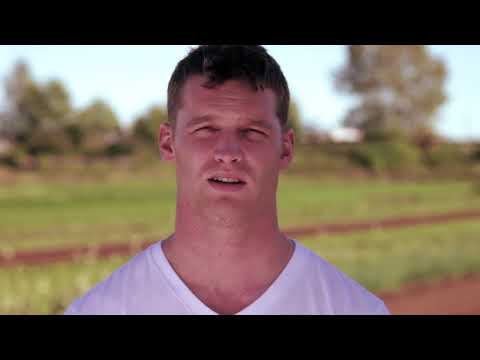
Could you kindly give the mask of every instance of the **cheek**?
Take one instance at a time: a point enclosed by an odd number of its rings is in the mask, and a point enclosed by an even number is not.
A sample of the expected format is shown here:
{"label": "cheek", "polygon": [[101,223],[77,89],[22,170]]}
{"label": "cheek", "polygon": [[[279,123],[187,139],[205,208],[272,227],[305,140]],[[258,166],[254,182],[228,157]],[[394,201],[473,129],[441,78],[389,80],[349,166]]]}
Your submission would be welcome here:
{"label": "cheek", "polygon": [[246,151],[260,155],[266,158],[274,158],[278,152],[280,154],[281,145],[273,134],[270,138],[265,139],[256,141],[244,139],[242,146]]}
{"label": "cheek", "polygon": [[273,178],[278,175],[280,164],[280,160],[281,154],[280,150],[275,147],[269,146],[257,146],[246,151],[245,150],[246,157],[246,161],[251,167],[256,169],[261,176],[269,179]]}
{"label": "cheek", "polygon": [[200,171],[205,165],[208,161],[211,153],[210,146],[204,143],[194,142],[184,142],[182,143],[178,143],[176,147],[176,163],[177,171],[185,175],[189,173],[189,176],[199,176],[195,174]]}

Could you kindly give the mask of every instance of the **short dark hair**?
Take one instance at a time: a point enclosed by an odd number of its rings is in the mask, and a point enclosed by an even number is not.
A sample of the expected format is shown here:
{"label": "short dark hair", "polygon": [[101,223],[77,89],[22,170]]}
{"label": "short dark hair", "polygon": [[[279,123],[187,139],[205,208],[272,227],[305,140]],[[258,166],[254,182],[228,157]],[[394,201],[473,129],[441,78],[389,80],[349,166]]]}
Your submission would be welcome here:
{"label": "short dark hair", "polygon": [[202,45],[191,50],[187,56],[179,62],[173,73],[168,86],[168,101],[167,105],[169,121],[175,123],[178,110],[181,105],[181,91],[188,78],[193,75],[203,75],[208,79],[203,86],[210,89],[222,84],[228,80],[243,80],[248,82],[256,92],[269,87],[277,96],[277,115],[284,130],[288,128],[288,115],[290,103],[290,94],[287,81],[278,63],[270,56],[265,48],[259,45]]}

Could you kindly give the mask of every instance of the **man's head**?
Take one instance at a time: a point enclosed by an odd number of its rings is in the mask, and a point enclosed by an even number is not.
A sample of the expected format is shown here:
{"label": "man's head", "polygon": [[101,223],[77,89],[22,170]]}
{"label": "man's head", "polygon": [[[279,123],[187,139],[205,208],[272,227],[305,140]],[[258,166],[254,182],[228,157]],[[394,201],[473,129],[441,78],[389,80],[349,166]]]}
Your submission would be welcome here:
{"label": "man's head", "polygon": [[201,75],[205,78],[204,87],[213,88],[229,80],[238,80],[246,82],[255,90],[271,89],[276,94],[276,111],[283,130],[288,128],[288,114],[290,102],[290,94],[287,82],[277,62],[267,52],[262,46],[254,45],[204,45],[193,49],[183,60],[179,62],[172,75],[168,87],[168,113],[171,124],[175,124],[178,110],[182,103],[182,91],[188,79],[195,75]]}
{"label": "man's head", "polygon": [[272,215],[276,210],[276,193],[279,171],[287,167],[293,156],[294,133],[287,125],[289,98],[288,85],[278,65],[260,46],[204,46],[193,50],[177,67],[170,82],[168,106],[170,123],[161,125],[159,146],[164,159],[174,161],[177,169],[177,205],[226,221],[264,214]]}

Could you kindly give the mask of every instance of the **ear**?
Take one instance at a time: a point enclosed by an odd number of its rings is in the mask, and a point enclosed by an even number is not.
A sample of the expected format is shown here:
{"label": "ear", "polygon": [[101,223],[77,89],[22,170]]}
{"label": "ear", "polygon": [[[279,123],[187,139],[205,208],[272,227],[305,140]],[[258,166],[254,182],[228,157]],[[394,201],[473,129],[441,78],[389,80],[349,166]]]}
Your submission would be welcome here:
{"label": "ear", "polygon": [[174,133],[172,127],[170,123],[163,123],[160,125],[159,132],[158,142],[159,150],[160,154],[163,160],[167,161],[171,161],[175,159],[174,140]]}
{"label": "ear", "polygon": [[281,164],[281,169],[286,169],[289,165],[293,158],[295,141],[295,134],[293,129],[289,129],[288,131],[282,132],[282,145]]}

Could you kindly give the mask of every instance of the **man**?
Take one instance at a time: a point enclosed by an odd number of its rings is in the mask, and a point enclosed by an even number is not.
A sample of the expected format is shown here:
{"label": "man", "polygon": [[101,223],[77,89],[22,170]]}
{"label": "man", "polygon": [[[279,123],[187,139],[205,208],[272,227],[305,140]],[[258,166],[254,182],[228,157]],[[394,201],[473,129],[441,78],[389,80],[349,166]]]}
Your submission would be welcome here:
{"label": "man", "polygon": [[294,135],[287,122],[290,97],[287,82],[278,64],[261,46],[199,46],[179,63],[172,76],[168,90],[169,123],[161,125],[159,133],[159,149],[164,159],[176,163],[177,197],[175,232],[168,238],[153,245],[139,254],[84,296],[69,307],[65,314],[348,314],[389,314],[383,302],[321,258],[294,240],[288,238],[280,231],[277,218],[276,194],[279,172],[287,168],[293,157]]}

